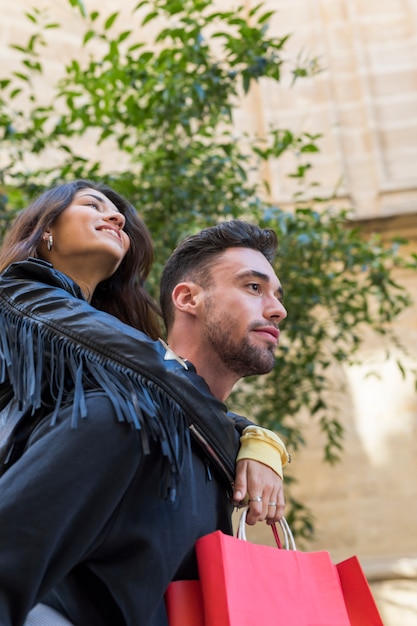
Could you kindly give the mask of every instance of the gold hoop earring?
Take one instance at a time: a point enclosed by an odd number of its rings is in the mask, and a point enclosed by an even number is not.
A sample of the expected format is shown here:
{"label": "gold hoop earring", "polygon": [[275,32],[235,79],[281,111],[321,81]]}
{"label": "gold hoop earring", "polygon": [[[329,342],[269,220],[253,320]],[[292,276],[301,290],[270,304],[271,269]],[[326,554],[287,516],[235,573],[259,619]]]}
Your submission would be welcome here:
{"label": "gold hoop earring", "polygon": [[53,238],[52,234],[49,234],[48,238],[46,243],[48,251],[51,251],[53,246]]}

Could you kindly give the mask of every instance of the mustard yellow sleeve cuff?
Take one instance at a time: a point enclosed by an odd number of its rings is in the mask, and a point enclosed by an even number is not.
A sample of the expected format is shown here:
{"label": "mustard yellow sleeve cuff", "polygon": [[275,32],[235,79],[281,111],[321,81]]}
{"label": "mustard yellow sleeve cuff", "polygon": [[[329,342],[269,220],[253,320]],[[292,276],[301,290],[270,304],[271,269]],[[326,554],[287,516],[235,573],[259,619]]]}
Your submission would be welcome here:
{"label": "mustard yellow sleeve cuff", "polygon": [[237,461],[247,459],[258,461],[269,467],[279,475],[283,480],[283,468],[290,459],[289,455],[283,442],[278,435],[271,431],[254,425],[245,428],[240,439],[241,445],[239,452],[237,456]]}

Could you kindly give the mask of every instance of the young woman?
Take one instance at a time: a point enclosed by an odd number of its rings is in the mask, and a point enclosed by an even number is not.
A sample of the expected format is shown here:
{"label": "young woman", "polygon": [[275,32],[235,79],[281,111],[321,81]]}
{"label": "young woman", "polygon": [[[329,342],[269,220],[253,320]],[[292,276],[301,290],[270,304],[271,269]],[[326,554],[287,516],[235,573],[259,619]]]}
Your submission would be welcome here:
{"label": "young woman", "polygon": [[[0,623],[4,626],[18,626],[37,623],[38,608],[52,614],[51,623],[58,624],[59,616],[78,626],[167,626],[163,595],[171,579],[197,577],[194,547],[197,538],[218,528],[229,533],[236,459],[240,434],[250,422],[242,418],[231,418],[192,367],[187,368],[158,341],[159,327],[157,308],[143,287],[152,262],[152,243],[148,231],[132,206],[111,189],[86,181],[77,181],[50,189],[18,216],[3,246],[0,257],[0,517]],[[199,441],[191,438],[190,424]]]}

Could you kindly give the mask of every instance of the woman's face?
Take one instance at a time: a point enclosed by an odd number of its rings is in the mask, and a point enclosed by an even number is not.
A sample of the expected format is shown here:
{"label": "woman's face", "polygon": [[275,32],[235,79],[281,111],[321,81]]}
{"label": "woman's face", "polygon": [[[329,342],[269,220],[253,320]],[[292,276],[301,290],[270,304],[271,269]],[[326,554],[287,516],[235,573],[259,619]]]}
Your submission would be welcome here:
{"label": "woman's face", "polygon": [[[84,285],[90,298],[98,283],[112,275],[121,263],[129,248],[130,242],[128,235],[124,231],[125,219],[113,203],[102,192],[89,188],[83,188],[76,193],[70,205],[63,211],[44,235],[45,245],[42,250],[44,258],[52,263],[54,268],[65,273],[75,280],[85,292]],[[46,243],[52,234],[52,247],[50,251],[46,250]]]}

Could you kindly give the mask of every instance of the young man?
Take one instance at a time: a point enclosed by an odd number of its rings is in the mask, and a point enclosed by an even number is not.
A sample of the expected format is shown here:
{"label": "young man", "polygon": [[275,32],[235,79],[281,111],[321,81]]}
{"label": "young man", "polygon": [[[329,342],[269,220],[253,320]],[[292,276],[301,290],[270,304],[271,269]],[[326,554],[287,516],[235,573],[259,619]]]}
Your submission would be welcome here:
{"label": "young man", "polygon": [[[276,232],[239,220],[232,220],[204,230],[184,240],[172,254],[163,271],[160,286],[160,301],[168,335],[168,343],[172,353],[190,362],[208,385],[213,395],[222,401],[226,400],[236,382],[244,376],[269,373],[274,365],[274,354],[279,342],[279,324],[288,315],[282,303],[283,290],[272,266],[277,247]],[[256,482],[253,476],[249,491],[250,511],[248,515],[248,523],[264,518],[274,522],[283,515],[284,499],[282,488],[265,484],[255,494]],[[239,500],[237,491],[246,494],[246,485],[240,464],[247,455],[254,459],[259,442],[269,443],[271,455],[278,451],[284,464],[288,459],[284,444],[275,434],[250,425],[243,432],[241,442],[250,446],[251,453],[241,451],[238,456],[238,472],[235,487],[235,500]],[[265,463],[265,444],[258,459]],[[275,470],[281,475],[282,467]]]}

